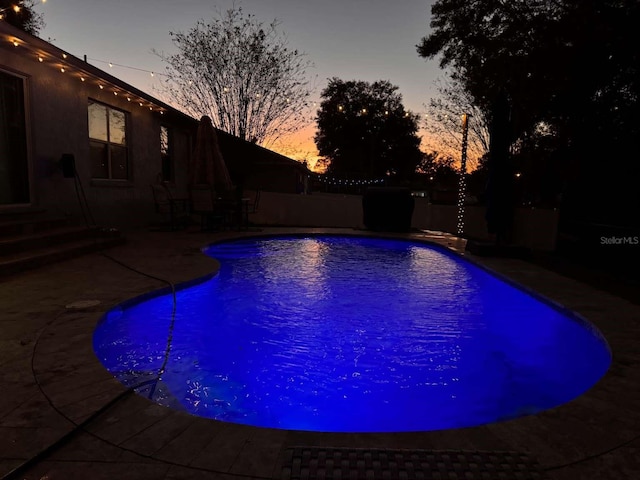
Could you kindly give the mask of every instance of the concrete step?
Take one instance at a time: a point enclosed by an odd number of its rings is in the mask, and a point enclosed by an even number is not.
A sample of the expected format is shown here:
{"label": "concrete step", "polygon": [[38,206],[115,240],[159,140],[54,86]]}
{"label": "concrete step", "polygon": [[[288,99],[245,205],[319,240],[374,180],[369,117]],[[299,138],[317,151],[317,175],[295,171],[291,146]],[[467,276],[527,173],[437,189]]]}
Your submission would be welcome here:
{"label": "concrete step", "polygon": [[100,236],[100,230],[96,227],[73,226],[68,227],[65,226],[57,228],[50,228],[27,234],[0,237],[0,257],[35,249],[51,247],[62,243],[91,237]]}
{"label": "concrete step", "polygon": [[68,219],[56,217],[49,217],[38,215],[32,215],[20,217],[8,217],[3,214],[0,218],[0,238],[32,234],[58,228],[64,227],[69,225]]}
{"label": "concrete step", "polygon": [[126,239],[116,231],[111,231],[102,236],[98,236],[71,241],[41,248],[18,252],[0,258],[0,277],[21,273],[26,270],[37,268],[52,263],[123,244]]}

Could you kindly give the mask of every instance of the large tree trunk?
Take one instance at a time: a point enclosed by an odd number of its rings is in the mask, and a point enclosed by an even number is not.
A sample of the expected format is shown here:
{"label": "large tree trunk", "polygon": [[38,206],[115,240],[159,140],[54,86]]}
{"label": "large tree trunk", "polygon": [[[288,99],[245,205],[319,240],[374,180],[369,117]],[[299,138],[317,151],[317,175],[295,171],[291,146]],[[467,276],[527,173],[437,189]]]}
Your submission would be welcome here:
{"label": "large tree trunk", "polygon": [[510,107],[505,89],[501,89],[492,107],[492,116],[490,128],[490,144],[488,164],[489,172],[489,178],[487,186],[487,204],[486,217],[488,232],[495,235],[497,244],[508,243],[513,219],[513,170],[509,160],[509,149],[511,141],[510,122]]}

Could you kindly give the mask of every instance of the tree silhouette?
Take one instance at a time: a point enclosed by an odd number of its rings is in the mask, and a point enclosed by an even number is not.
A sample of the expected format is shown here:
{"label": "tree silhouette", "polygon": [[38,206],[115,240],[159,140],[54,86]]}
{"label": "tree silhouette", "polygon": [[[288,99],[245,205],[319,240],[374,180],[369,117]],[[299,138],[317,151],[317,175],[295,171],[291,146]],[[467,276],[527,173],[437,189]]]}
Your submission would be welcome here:
{"label": "tree silhouette", "polygon": [[37,35],[45,25],[42,14],[35,13],[33,9],[35,3],[34,0],[25,0],[18,2],[14,0],[0,0],[0,20],[5,21],[12,25],[17,27],[32,35]]}
{"label": "tree silhouette", "polygon": [[448,75],[436,81],[438,96],[431,99],[426,107],[428,113],[424,121],[425,130],[438,142],[438,148],[446,147],[450,152],[460,152],[462,147],[461,120],[461,115],[465,113],[470,115],[468,143],[468,165],[471,170],[475,169],[487,154],[489,147],[489,121],[485,112],[474,103],[474,99],[459,80]]}
{"label": "tree silhouette", "polygon": [[241,8],[232,8],[207,22],[201,18],[189,32],[171,32],[172,39],[179,52],[170,56],[154,51],[166,64],[166,79],[160,90],[172,102],[197,118],[206,115],[211,118],[214,126],[248,141],[265,145],[275,142],[280,137],[297,131],[308,122],[305,115],[307,106],[306,101],[311,92],[305,73],[311,64],[300,51],[289,48],[287,38],[278,32],[278,22],[274,21],[268,25],[258,22],[253,15],[245,14]]}
{"label": "tree silhouette", "polygon": [[459,168],[456,170],[454,159],[449,156],[443,156],[435,151],[423,153],[422,157],[417,169],[418,172],[426,176],[428,180],[428,184],[443,190],[452,190],[457,188],[459,177]]}
{"label": "tree silhouette", "polygon": [[401,95],[397,92],[398,88],[387,81],[377,81],[373,83],[361,81],[344,81],[333,77],[321,94],[323,99],[318,112],[315,140],[319,153],[330,161],[328,172],[335,175],[350,176],[373,179],[388,176],[397,181],[410,179],[421,159],[421,153],[419,149],[420,139],[416,134],[418,129],[418,116],[404,109]]}
{"label": "tree silhouette", "polygon": [[[629,212],[640,207],[640,196],[634,187],[640,179],[639,163],[625,152],[636,150],[636,140],[640,135],[640,124],[636,119],[640,100],[640,56],[637,50],[629,47],[635,42],[637,26],[640,22],[640,3],[634,0],[490,0],[480,2],[464,2],[460,0],[437,0],[432,7],[431,33],[418,45],[418,53],[425,58],[439,57],[441,67],[449,68],[471,96],[478,107],[488,113],[501,88],[505,89],[510,101],[511,148],[525,149],[540,142],[531,142],[542,130],[546,131],[544,152],[555,151],[555,161],[561,164],[554,171],[563,172],[563,215],[576,221],[611,222],[639,225],[638,215],[630,216]],[[616,158],[615,166],[603,167],[602,158]]]}

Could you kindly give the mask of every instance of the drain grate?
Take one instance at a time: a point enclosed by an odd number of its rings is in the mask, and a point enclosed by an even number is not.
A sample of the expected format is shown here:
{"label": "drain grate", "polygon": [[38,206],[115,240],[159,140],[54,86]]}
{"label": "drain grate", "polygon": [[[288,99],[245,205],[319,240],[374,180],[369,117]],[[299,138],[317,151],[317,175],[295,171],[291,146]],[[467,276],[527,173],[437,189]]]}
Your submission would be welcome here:
{"label": "drain grate", "polygon": [[335,480],[366,480],[391,479],[419,480],[544,480],[548,478],[541,469],[537,462],[526,454],[514,452],[442,451],[412,450],[327,448],[316,447],[292,447],[286,450],[282,470],[282,480],[314,480],[318,479]]}

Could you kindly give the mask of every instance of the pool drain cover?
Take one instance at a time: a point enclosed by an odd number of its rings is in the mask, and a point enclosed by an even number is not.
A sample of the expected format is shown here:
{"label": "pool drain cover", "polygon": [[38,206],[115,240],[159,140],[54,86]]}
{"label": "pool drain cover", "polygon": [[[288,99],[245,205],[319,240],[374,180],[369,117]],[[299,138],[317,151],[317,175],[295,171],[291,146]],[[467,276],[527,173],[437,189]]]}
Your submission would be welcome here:
{"label": "pool drain cover", "polygon": [[514,452],[438,451],[415,450],[361,449],[306,447],[293,447],[286,450],[282,470],[282,480],[348,479],[369,480],[385,479],[466,480],[544,480],[548,478],[541,469],[537,462],[525,454]]}

